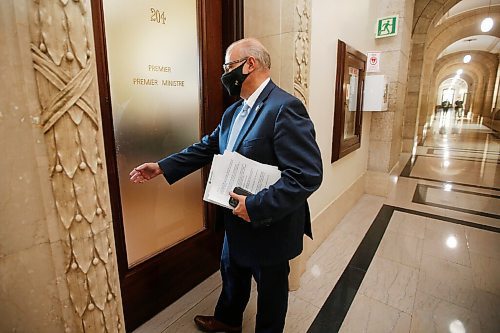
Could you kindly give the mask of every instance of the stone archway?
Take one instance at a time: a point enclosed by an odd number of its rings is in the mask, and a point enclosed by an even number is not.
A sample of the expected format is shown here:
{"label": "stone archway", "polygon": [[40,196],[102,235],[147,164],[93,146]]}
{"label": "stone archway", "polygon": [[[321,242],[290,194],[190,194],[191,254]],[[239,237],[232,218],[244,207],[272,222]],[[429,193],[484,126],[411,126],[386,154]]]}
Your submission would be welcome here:
{"label": "stone archway", "polygon": [[[482,33],[478,32],[480,19],[489,13],[494,19],[498,20],[500,16],[500,6],[494,6],[490,8],[481,8],[473,10],[454,16],[436,26],[432,25],[439,20],[447,6],[452,6],[459,1],[449,1],[439,6],[437,1],[416,2],[416,13],[414,17],[412,48],[408,81],[413,83],[408,85],[406,96],[406,106],[404,124],[403,151],[410,152],[414,144],[422,134],[428,107],[430,85],[435,64],[438,54],[453,42],[468,36]],[[497,25],[488,35],[496,36],[500,35],[500,29]],[[417,14],[417,6],[421,7],[423,3],[428,4],[419,10],[421,14]],[[435,10],[433,16],[431,9]]]}
{"label": "stone archway", "polygon": [[[491,108],[496,76],[496,71],[498,64],[497,56],[488,52],[480,51],[473,51],[471,52],[459,52],[448,55],[437,60],[435,66],[431,79],[431,83],[429,87],[429,97],[426,109],[426,113],[421,112],[419,122],[425,122],[432,110],[432,102],[435,96],[434,95],[436,88],[436,83],[440,81],[443,76],[447,75],[450,71],[454,72],[459,69],[463,69],[465,74],[470,73],[474,78],[474,86],[476,91],[474,95],[473,110],[484,110],[483,117]],[[463,64],[463,55],[468,54],[473,55],[474,61],[468,64]]]}
{"label": "stone archway", "polygon": [[[426,121],[427,123],[432,116],[435,109],[431,110],[431,106],[433,109],[438,98],[437,93],[441,84],[446,80],[452,78],[456,75],[456,70],[460,67],[456,66],[451,66],[446,68],[446,70],[439,74],[435,79],[433,83],[433,89],[431,90],[432,94],[430,95],[429,104],[429,113],[427,117]],[[467,83],[468,87],[468,92],[474,99],[477,94],[477,87],[478,77],[477,73],[464,71],[461,75],[461,79],[462,79]],[[467,106],[471,106],[470,97],[467,102]],[[435,102],[431,102],[432,99]]]}

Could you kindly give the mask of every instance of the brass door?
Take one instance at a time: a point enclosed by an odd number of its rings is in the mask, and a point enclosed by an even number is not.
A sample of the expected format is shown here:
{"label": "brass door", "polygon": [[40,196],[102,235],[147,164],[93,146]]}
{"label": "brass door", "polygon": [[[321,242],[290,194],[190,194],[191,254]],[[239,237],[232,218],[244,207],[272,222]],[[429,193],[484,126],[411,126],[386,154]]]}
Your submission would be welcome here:
{"label": "brass door", "polygon": [[[128,174],[133,167],[145,161],[156,161],[195,142],[215,128],[224,109],[223,89],[220,83],[224,50],[227,44],[241,36],[242,1],[202,0],[150,0],[146,1],[124,0],[92,1],[103,128],[119,270],[124,311],[127,330],[131,331],[173,302],[218,269],[221,245],[222,232],[215,232],[216,208],[201,201],[208,169],[193,173],[170,187],[162,176],[142,185],[132,184],[128,181]],[[240,15],[224,15],[237,11]]]}

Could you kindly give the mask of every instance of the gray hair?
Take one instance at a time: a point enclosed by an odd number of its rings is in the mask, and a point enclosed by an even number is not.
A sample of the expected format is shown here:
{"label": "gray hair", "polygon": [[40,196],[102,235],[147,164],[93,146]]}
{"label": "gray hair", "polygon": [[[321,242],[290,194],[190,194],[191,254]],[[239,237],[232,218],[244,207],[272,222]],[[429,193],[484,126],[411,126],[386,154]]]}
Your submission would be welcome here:
{"label": "gray hair", "polygon": [[237,45],[240,49],[240,57],[248,57],[250,56],[256,59],[261,65],[267,69],[271,69],[271,59],[269,53],[265,47],[263,46],[261,42],[254,38],[246,38],[237,41],[231,44],[227,49],[226,54],[229,54]]}

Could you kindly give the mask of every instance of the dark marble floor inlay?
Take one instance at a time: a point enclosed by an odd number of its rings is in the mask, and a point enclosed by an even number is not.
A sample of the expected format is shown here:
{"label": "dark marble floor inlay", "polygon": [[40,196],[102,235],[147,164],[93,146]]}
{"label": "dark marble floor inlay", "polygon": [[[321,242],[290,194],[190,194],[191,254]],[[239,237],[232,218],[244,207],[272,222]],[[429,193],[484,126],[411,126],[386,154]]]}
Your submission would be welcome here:
{"label": "dark marble floor inlay", "polygon": [[499,156],[500,154],[498,151],[493,151],[473,149],[468,149],[450,148],[430,147],[427,150],[427,154],[440,155],[440,154],[436,152],[444,151],[442,152],[447,151],[461,153],[469,153],[473,154],[476,153]]}
{"label": "dark marble floor inlay", "polygon": [[[444,180],[429,178],[420,177],[412,176],[411,175],[413,168],[417,161],[419,156],[418,155],[409,159],[399,176],[401,177],[422,180],[436,182],[444,183],[463,186],[475,188],[487,189],[488,190],[500,191],[500,188],[483,186],[475,185],[466,183],[462,183]],[[433,157],[429,156],[424,156],[427,157]]]}
{"label": "dark marble floor inlay", "polygon": [[339,331],[362,282],[370,264],[371,263],[394,212],[399,211],[404,213],[426,217],[452,223],[494,232],[500,233],[500,228],[456,219],[424,212],[398,207],[387,205],[383,205],[350,261],[307,332],[310,333],[334,333]]}
{"label": "dark marble floor inlay", "polygon": [[[421,184],[417,184],[412,201],[412,202],[420,204],[462,212],[475,215],[483,216],[496,219],[500,219],[500,215],[488,212],[476,210],[468,209],[460,207],[442,204],[434,202],[428,201],[427,198],[428,188],[437,189],[443,191],[445,191],[443,187],[434,186]],[[467,191],[461,190],[451,189],[447,192],[454,192],[468,194],[477,196],[482,197],[486,197],[495,199],[499,199],[500,196],[490,194]]]}
{"label": "dark marble floor inlay", "polygon": [[312,333],[338,332],[342,324],[370,264],[384,234],[395,207],[384,205],[379,212],[346,268],[307,332]]}

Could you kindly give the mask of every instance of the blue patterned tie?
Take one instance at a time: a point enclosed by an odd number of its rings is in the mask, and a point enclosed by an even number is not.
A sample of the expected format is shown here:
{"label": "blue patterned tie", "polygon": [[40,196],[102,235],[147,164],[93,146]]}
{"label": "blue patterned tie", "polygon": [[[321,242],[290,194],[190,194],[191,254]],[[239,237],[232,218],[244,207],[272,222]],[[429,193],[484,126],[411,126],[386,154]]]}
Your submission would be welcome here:
{"label": "blue patterned tie", "polygon": [[248,104],[244,103],[242,106],[241,110],[236,117],[233,124],[227,146],[227,150],[232,151],[233,151],[234,145],[237,138],[247,118],[249,112],[248,111],[250,108]]}

